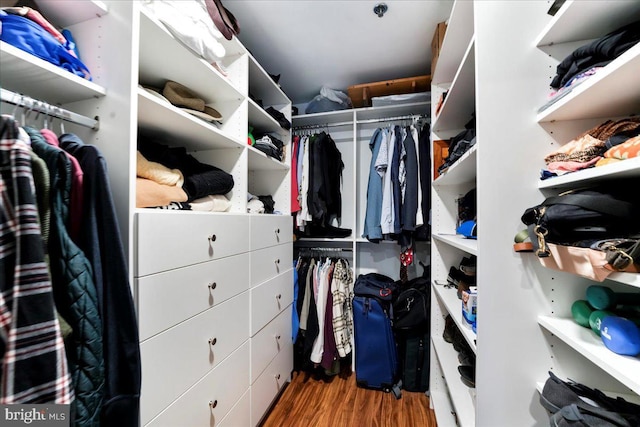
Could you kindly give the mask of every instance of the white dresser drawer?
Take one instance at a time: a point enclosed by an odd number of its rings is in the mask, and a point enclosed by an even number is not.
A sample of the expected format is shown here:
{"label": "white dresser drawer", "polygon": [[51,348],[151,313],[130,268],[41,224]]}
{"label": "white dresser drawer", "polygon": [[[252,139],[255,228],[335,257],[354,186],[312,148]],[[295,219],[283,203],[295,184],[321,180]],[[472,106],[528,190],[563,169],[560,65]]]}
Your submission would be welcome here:
{"label": "white dresser drawer", "polygon": [[184,212],[168,212],[143,212],[137,214],[137,269],[134,273],[137,277],[220,258],[248,251],[250,246],[249,221],[248,216],[218,213]]}
{"label": "white dresser drawer", "polygon": [[292,336],[291,332],[292,324],[291,319],[292,309],[292,305],[290,305],[284,310],[253,337],[251,339],[251,384],[255,381],[273,359],[277,356],[280,351],[293,351]]}
{"label": "white dresser drawer", "polygon": [[235,408],[236,402],[244,396],[246,403],[242,409],[248,413],[245,417],[246,421],[242,424],[226,424],[235,427],[248,425],[249,400],[247,399],[249,383],[247,368],[249,361],[249,346],[248,341],[228,357],[177,400],[147,425],[156,427],[197,426],[215,426],[222,425],[221,421],[227,418]]}
{"label": "white dresser drawer", "polygon": [[286,243],[292,242],[292,236],[293,232],[292,219],[291,215],[252,215],[250,220],[251,222],[251,250],[254,250]]}
{"label": "white dresser drawer", "polygon": [[250,282],[250,253],[245,253],[186,267],[172,270],[162,273],[146,276],[137,280],[139,329],[140,338],[141,342],[154,335],[226,300],[248,289]]}
{"label": "white dresser drawer", "polygon": [[293,267],[293,247],[291,243],[288,243],[250,252],[251,253],[251,282],[252,286],[259,284]]}
{"label": "white dresser drawer", "polygon": [[249,292],[244,292],[176,326],[141,343],[142,381],[141,408],[141,419],[143,424],[147,423],[173,401],[223,360],[249,338]]}
{"label": "white dresser drawer", "polygon": [[292,303],[293,299],[293,267],[289,270],[251,289],[251,324],[250,335],[253,336],[284,309]]}
{"label": "white dresser drawer", "polygon": [[214,424],[219,427],[241,427],[250,426],[250,419],[251,415],[250,406],[250,392],[248,389],[237,403],[219,424]]}
{"label": "white dresser drawer", "polygon": [[293,366],[293,351],[284,351],[284,348],[273,361],[269,365],[251,387],[251,425],[256,426],[260,421],[283,386],[289,381]]}

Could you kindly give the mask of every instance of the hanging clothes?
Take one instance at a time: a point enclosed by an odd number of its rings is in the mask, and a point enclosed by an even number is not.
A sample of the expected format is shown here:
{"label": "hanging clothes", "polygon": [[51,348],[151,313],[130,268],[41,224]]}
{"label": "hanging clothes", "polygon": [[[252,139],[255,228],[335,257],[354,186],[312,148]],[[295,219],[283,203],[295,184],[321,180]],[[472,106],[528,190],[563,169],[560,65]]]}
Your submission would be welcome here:
{"label": "hanging clothes", "polygon": [[[420,135],[414,125],[405,126],[391,125],[384,128],[377,128],[368,143],[372,154],[369,170],[369,178],[367,190],[367,201],[365,219],[362,236],[371,242],[378,243],[382,240],[396,240],[404,250],[413,246],[413,240],[425,240],[429,237],[423,230],[424,218],[428,216],[430,208],[430,182],[429,175],[430,163],[428,151],[428,130]],[[419,236],[417,230],[421,228]]]}
{"label": "hanging clothes", "polygon": [[59,324],[54,307],[52,286],[46,262],[38,212],[33,178],[31,149],[19,138],[19,129],[14,119],[3,115],[0,122],[0,221],[1,226],[0,275],[0,345],[1,371],[0,404],[40,403],[70,404],[74,399],[74,392]]}
{"label": "hanging clothes", "polygon": [[326,374],[333,375],[338,373],[342,361],[349,359],[352,348],[353,332],[353,314],[351,309],[353,277],[352,271],[347,260],[342,258],[327,258],[319,259],[302,255],[296,263],[299,281],[296,309],[299,317],[299,330],[295,344],[294,368],[298,370],[313,370],[321,367]]}
{"label": "hanging clothes", "polygon": [[105,386],[101,414],[101,425],[137,426],[141,383],[141,367],[138,330],[135,309],[128,278],[128,271],[111,190],[106,160],[96,146],[84,143],[79,137],[73,134],[65,134],[60,137],[60,146],[78,160],[80,166],[85,171],[84,182],[84,204],[78,244],[89,260],[93,268],[93,276],[102,324],[105,368]]}
{"label": "hanging clothes", "polygon": [[299,170],[300,166],[299,157],[297,164],[298,171],[297,173],[300,184],[300,210],[296,217],[296,233],[302,237],[347,237],[352,234],[352,229],[345,229],[334,226],[333,223],[340,224],[342,211],[342,197],[341,193],[342,173],[344,166],[340,152],[331,136],[325,132],[301,138],[299,150],[304,149],[302,165],[302,171]]}
{"label": "hanging clothes", "polygon": [[75,396],[71,409],[74,425],[95,425],[99,423],[104,393],[104,362],[101,321],[96,288],[93,279],[93,268],[81,249],[71,239],[67,228],[71,182],[71,164],[62,149],[48,144],[36,129],[29,127],[24,127],[29,135],[33,149],[47,164],[51,179],[51,202],[52,210],[51,233],[49,245],[50,266],[55,304],[59,313],[69,324],[74,332],[65,341],[65,345]]}

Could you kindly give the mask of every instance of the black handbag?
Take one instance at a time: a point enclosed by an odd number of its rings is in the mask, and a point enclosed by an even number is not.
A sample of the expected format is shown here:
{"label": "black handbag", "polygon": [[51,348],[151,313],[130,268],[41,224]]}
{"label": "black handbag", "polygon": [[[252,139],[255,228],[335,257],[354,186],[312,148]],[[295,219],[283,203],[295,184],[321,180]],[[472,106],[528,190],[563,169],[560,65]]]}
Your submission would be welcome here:
{"label": "black handbag", "polygon": [[549,253],[546,243],[584,247],[589,247],[595,241],[610,238],[627,237],[637,233],[640,229],[640,223],[638,219],[640,211],[640,203],[636,194],[638,186],[631,186],[632,191],[622,192],[607,191],[600,189],[573,190],[545,199],[541,204],[527,209],[521,217],[522,222],[529,226],[529,232],[532,242],[538,247],[536,252],[539,257],[548,257]]}

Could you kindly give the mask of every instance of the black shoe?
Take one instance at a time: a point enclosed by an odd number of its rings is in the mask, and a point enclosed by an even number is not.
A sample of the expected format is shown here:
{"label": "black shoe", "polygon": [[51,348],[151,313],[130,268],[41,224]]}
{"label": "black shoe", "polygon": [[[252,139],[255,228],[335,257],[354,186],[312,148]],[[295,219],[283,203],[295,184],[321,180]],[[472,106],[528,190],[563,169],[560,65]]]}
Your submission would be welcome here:
{"label": "black shoe", "polygon": [[443,338],[446,342],[451,343],[453,342],[454,337],[457,330],[457,328],[453,319],[450,314],[447,314],[446,318],[445,319],[445,327],[443,333]]}
{"label": "black shoe", "polygon": [[470,353],[467,351],[462,351],[458,353],[458,361],[459,361],[461,365],[468,365],[475,366],[476,357],[474,353]]}
{"label": "black shoe", "polygon": [[546,382],[540,395],[540,403],[546,410],[553,414],[565,407],[574,404],[581,404],[585,403],[585,398],[594,402],[603,409],[623,414],[630,414],[636,416],[640,413],[640,406],[629,402],[619,397],[616,399],[608,396],[599,390],[590,388],[582,384],[569,380],[564,382],[549,370],[549,377]]}
{"label": "black shoe", "polygon": [[469,257],[464,257],[459,266],[459,270],[466,276],[475,276],[476,274],[476,258],[475,256],[471,256]]}
{"label": "black shoe", "polygon": [[554,427],[630,427],[637,426],[637,424],[632,424],[628,421],[620,414],[587,404],[583,402],[569,405],[564,407],[550,417],[550,425]]}
{"label": "black shoe", "polygon": [[466,385],[471,388],[475,388],[475,366],[469,365],[461,365],[457,367],[460,374],[462,382]]}

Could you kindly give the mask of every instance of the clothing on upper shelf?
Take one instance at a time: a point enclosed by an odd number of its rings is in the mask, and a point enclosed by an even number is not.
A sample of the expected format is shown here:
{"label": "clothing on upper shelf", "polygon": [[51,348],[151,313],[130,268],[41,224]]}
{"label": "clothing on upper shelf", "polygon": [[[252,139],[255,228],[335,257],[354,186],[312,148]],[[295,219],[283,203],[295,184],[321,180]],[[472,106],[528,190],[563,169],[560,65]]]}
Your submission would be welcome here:
{"label": "clothing on upper shelf", "polygon": [[545,156],[546,168],[541,171],[541,179],[545,179],[584,169],[603,166],[612,162],[637,157],[640,152],[640,117],[627,117],[619,120],[608,120],[582,134]]}
{"label": "clothing on upper shelf", "polygon": [[[168,205],[174,202],[192,202],[211,195],[224,195],[231,191],[234,185],[234,180],[232,175],[214,166],[200,162],[187,152],[184,147],[169,147],[140,137],[138,144],[138,154],[137,175],[144,178],[137,179],[136,207],[154,207]],[[168,178],[172,182],[175,178],[175,185],[166,185]],[[162,170],[153,164],[159,164]]]}
{"label": "clothing on upper shelf", "polygon": [[92,80],[91,74],[87,66],[77,57],[75,44],[71,43],[48,22],[39,12],[27,7],[10,7],[0,9],[0,39],[4,42],[85,79]]}
{"label": "clothing on upper shelf", "polygon": [[555,76],[550,84],[553,89],[559,89],[569,82],[573,77],[594,67],[604,67],[612,61],[637,44],[640,40],[640,21],[635,21],[609,33],[606,35],[575,50],[562,61],[557,67]]}
{"label": "clothing on upper shelf", "polygon": [[[7,241],[22,239],[28,253],[11,254],[11,250],[2,251],[9,256],[0,261],[5,266],[1,269],[14,276],[1,282],[8,284],[28,283],[32,277],[14,273],[20,264],[28,260],[45,267],[33,269],[33,279],[38,278],[39,291],[35,300],[27,290],[23,298],[3,298],[0,302],[0,313],[12,313],[11,305],[19,301],[24,314],[41,312],[43,325],[49,323],[38,345],[43,357],[38,356],[33,369],[27,368],[34,360],[29,347],[17,352],[27,341],[20,339],[20,333],[8,332],[20,323],[30,324],[30,316],[15,318],[9,314],[2,335],[2,403],[71,403],[71,425],[138,425],[141,369],[137,323],[128,277],[128,272],[113,203],[105,160],[96,146],[84,144],[75,134],[64,134],[58,138],[48,129],[39,131],[32,127],[19,128],[11,116],[2,116],[2,130],[12,139],[18,131],[26,138],[20,149],[30,155],[32,167],[12,171],[24,180],[30,179],[34,182],[29,189],[31,200],[37,200],[37,209],[25,210],[15,223],[17,227],[29,226],[30,233],[14,232],[7,236]],[[70,223],[71,195],[79,189],[82,193],[81,212]],[[0,212],[4,229],[9,229],[12,208],[2,203]],[[27,190],[3,183],[3,194]],[[66,352],[66,357],[56,360],[51,352]],[[76,188],[79,182],[71,177],[82,174],[82,188]],[[12,202],[23,205],[27,199],[15,198]],[[40,261],[37,247],[46,248]],[[30,215],[35,214],[39,216],[34,224]],[[22,365],[19,372],[14,372],[17,363]],[[38,236],[33,242],[27,236]]]}

